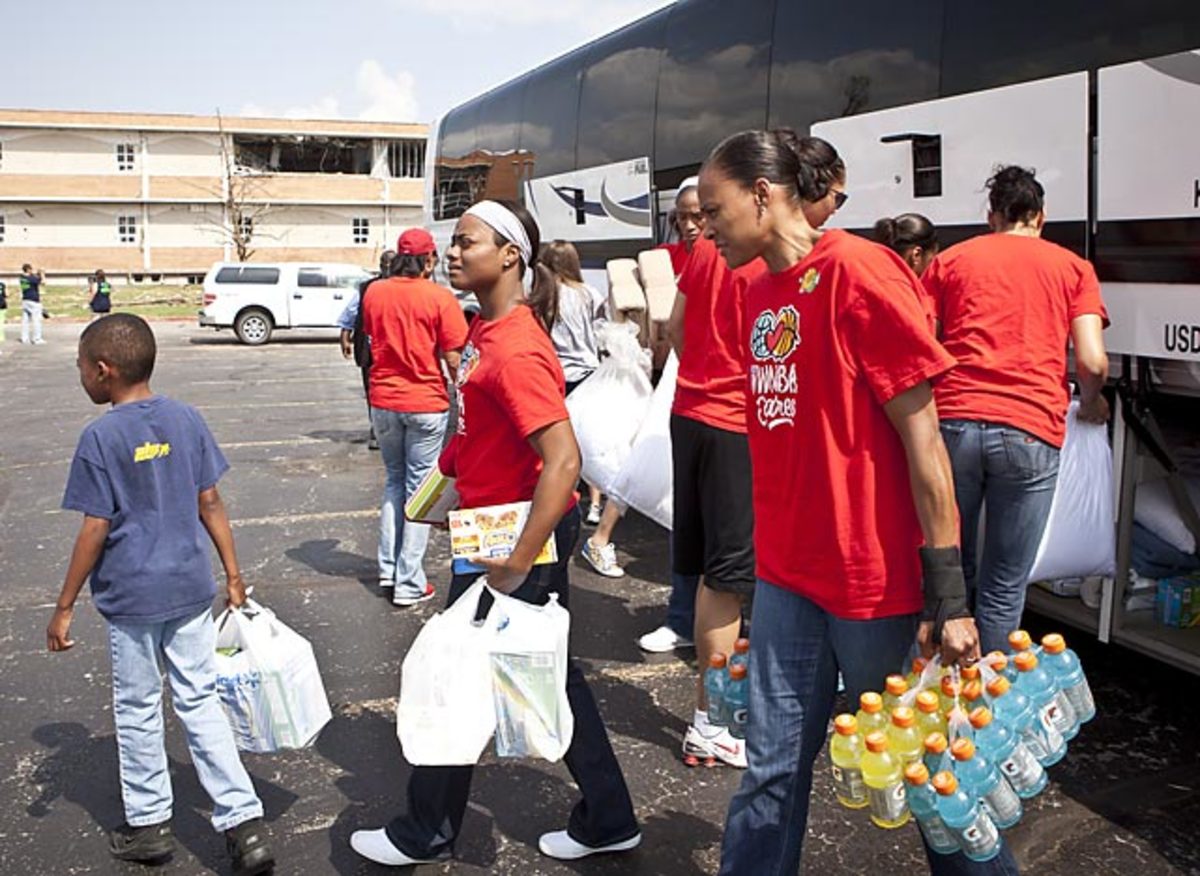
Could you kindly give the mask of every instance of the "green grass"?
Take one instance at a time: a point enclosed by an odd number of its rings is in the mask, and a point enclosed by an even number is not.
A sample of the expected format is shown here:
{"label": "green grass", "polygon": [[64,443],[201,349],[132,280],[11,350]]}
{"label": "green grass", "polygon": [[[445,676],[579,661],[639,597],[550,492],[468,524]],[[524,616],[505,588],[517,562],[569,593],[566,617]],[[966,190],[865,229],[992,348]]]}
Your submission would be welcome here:
{"label": "green grass", "polygon": [[[137,285],[113,285],[112,298],[113,311],[132,312],[149,319],[176,318],[195,318],[202,305],[202,288],[198,286],[185,286],[141,284]],[[91,315],[86,285],[82,286],[47,285],[43,287],[42,300],[44,308],[53,318],[88,319]],[[18,320],[20,312],[20,291],[12,289],[17,284],[11,284],[8,296],[10,310],[15,307]]]}

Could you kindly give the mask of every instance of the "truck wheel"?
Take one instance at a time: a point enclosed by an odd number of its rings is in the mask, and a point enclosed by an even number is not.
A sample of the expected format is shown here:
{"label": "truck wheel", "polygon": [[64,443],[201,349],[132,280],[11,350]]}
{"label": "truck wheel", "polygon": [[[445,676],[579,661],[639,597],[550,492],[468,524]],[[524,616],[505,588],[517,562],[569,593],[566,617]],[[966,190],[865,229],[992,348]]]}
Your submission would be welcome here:
{"label": "truck wheel", "polygon": [[261,309],[252,308],[242,311],[237,317],[234,324],[234,329],[240,341],[244,344],[254,346],[262,345],[268,342],[273,330],[273,323],[269,313]]}

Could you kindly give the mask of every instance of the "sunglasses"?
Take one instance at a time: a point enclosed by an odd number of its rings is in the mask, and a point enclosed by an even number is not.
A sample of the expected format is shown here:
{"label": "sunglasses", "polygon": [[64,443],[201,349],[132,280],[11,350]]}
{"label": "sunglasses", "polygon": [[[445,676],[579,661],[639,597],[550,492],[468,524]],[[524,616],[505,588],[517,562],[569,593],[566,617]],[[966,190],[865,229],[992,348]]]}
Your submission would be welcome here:
{"label": "sunglasses", "polygon": [[833,194],[835,210],[841,209],[849,199],[849,194],[844,191],[831,190],[832,196]]}

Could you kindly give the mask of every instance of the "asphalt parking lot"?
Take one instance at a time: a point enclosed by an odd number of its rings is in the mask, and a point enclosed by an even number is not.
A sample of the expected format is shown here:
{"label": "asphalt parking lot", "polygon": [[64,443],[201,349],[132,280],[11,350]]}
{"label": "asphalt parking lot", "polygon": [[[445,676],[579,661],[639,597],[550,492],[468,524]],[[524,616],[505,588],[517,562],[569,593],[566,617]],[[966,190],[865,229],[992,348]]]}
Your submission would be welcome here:
{"label": "asphalt parking lot", "polygon": [[[381,462],[366,446],[366,419],[358,372],[342,359],[330,333],[282,333],[263,349],[239,346],[232,336],[177,323],[158,323],[160,353],[154,388],[199,407],[233,465],[221,486],[233,520],[242,566],[257,598],[313,642],[336,715],[310,751],[244,756],[265,804],[281,874],[384,873],[357,858],[346,843],[352,829],[378,825],[400,807],[407,769],[396,741],[393,716],[400,661],[423,620],[438,610],[440,599],[407,610],[393,608],[376,587],[374,558]],[[109,860],[103,832],[121,821],[105,629],[86,596],[77,611],[73,652],[46,654],[44,632],[78,524],[77,515],[57,510],[79,428],[100,413],[79,388],[73,359],[80,325],[50,322],[45,347],[20,346],[11,333],[0,354],[0,580],[5,598],[0,605],[0,874],[139,873],[143,868]],[[635,517],[617,529],[619,553],[630,574],[616,582],[593,575],[579,560],[573,568],[573,646],[592,682],[642,819],[644,844],[631,855],[561,864],[538,856],[538,833],[562,827],[575,793],[564,767],[537,761],[499,762],[489,754],[478,770],[456,860],[418,872],[476,874],[698,874],[715,872],[726,803],[739,778],[731,769],[686,769],[677,756],[693,689],[688,654],[648,658],[636,649],[636,636],[658,625],[667,595],[666,533]],[[1010,839],[1027,874],[1200,874],[1199,687],[1195,679],[1129,653],[1074,638],[1096,691],[1100,714],[1082,733]],[[919,873],[925,870],[914,827],[886,833],[836,806],[822,760],[809,825],[805,871],[814,874]],[[177,722],[168,719],[168,748],[176,794],[175,829],[180,848],[163,874],[227,873],[223,842],[207,824],[208,801],[195,778]],[[448,580],[446,543],[440,533],[432,540],[426,568],[439,586]],[[1031,618],[1031,630],[1047,632],[1049,625]]]}

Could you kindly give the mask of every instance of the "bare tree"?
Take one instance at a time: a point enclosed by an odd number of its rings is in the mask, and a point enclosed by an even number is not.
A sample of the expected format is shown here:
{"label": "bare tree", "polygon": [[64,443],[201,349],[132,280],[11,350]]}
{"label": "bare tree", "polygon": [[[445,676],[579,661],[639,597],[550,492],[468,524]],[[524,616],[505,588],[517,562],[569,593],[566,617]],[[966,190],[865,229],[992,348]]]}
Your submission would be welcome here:
{"label": "bare tree", "polygon": [[220,232],[223,243],[228,244],[234,251],[237,261],[244,262],[250,259],[255,252],[251,245],[254,239],[271,239],[258,227],[261,220],[272,211],[272,205],[264,198],[265,188],[263,177],[254,171],[239,164],[230,138],[226,136],[222,116],[219,110],[217,114],[220,156],[222,169],[221,184],[222,215],[219,221],[213,223]]}

